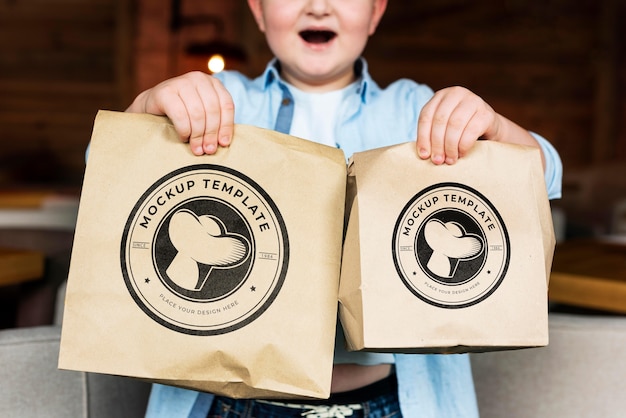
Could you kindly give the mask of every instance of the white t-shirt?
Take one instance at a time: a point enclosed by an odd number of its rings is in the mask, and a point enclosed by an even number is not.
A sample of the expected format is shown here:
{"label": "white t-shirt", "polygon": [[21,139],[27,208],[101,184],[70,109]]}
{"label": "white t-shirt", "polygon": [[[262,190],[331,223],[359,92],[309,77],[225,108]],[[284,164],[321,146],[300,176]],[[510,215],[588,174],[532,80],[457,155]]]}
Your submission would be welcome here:
{"label": "white t-shirt", "polygon": [[351,93],[357,88],[357,84],[352,84],[342,89],[328,92],[318,93],[311,93],[303,91],[289,84],[289,88],[294,100],[294,112],[290,131],[290,135],[309,140],[329,146],[336,147],[335,133],[335,127],[341,104],[346,96]]}

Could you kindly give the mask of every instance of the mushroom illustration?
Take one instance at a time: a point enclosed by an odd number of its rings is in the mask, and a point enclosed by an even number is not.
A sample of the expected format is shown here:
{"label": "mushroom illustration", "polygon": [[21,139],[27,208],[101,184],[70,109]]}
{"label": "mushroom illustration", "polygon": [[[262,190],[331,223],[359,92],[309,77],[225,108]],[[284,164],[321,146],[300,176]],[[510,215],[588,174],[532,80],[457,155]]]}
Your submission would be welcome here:
{"label": "mushroom illustration", "polygon": [[481,252],[483,248],[483,241],[476,235],[467,233],[461,225],[453,221],[445,223],[435,219],[431,219],[425,226],[424,232],[426,241],[433,252],[426,266],[434,273],[441,277],[448,278],[453,277],[460,261],[467,260],[477,257]]}
{"label": "mushroom illustration", "polygon": [[[166,272],[173,282],[184,289],[195,290],[202,288],[213,268],[227,268],[236,266],[244,262],[249,257],[250,245],[242,235],[228,233],[222,221],[215,217],[210,215],[197,216],[192,212],[186,209],[182,209],[171,216],[168,232],[170,239],[177,252]],[[200,277],[198,262],[210,266],[208,274],[204,277]]]}

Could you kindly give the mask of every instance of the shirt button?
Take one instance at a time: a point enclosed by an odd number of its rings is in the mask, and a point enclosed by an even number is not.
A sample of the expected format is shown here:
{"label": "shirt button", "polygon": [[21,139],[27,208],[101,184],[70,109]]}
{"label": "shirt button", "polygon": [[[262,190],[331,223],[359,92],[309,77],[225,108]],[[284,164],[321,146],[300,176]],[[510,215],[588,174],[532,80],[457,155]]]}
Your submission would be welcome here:
{"label": "shirt button", "polygon": [[291,104],[291,99],[287,98],[283,98],[281,103],[283,106],[287,106]]}

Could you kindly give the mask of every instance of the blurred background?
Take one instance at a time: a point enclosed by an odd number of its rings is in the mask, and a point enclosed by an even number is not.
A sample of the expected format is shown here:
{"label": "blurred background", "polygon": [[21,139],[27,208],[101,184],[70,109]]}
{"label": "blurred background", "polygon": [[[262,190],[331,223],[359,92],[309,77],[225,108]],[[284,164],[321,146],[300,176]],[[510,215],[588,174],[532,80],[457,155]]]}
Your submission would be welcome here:
{"label": "blurred background", "polygon": [[[626,55],[624,51],[626,3],[619,0],[488,0],[391,0],[377,34],[372,39],[365,54],[375,79],[383,86],[400,77],[411,78],[437,89],[453,85],[462,85],[476,92],[501,113],[550,139],[561,153],[566,172],[563,200],[554,203],[567,211],[572,234],[599,233],[610,228],[611,211],[615,201],[625,197],[626,123]],[[169,77],[194,69],[207,71],[207,58],[217,52],[224,57],[226,69],[237,69],[253,77],[260,73],[271,56],[244,0],[0,0],[0,188],[33,187],[78,191],[82,181],[85,148],[90,137],[93,120],[98,109],[124,110],[137,93]]]}
{"label": "blurred background", "polygon": [[[74,375],[55,373],[65,288],[85,166],[85,152],[98,109],[124,111],[138,93],[166,79],[193,70],[216,72],[223,66],[255,77],[262,72],[271,56],[244,0],[0,0],[0,351],[1,365],[0,416],[53,416],[62,407],[82,408],[85,389],[99,386],[76,379],[76,397],[68,401],[63,395],[71,392],[58,379]],[[388,10],[365,52],[373,77],[382,87],[399,78],[409,78],[437,89],[459,84],[473,90],[502,114],[549,139],[559,151],[564,165],[563,198],[552,202],[553,219],[558,243],[550,280],[550,311],[626,314],[626,76],[626,0],[389,0]],[[568,325],[551,329],[551,358],[537,362],[530,356],[528,366],[502,357],[507,379],[518,375],[531,392],[503,383],[492,369],[482,368],[495,385],[483,388],[483,399],[525,415],[560,417],[590,411],[587,416],[623,416],[624,356],[620,353],[626,338],[624,324],[585,321],[582,328]],[[110,411],[125,403],[108,396],[122,393],[145,402],[126,387],[122,390],[102,389],[104,416],[132,416]],[[4,328],[30,328],[51,324],[23,337]],[[570,406],[575,412],[548,414],[546,407]],[[37,343],[43,341],[39,331],[52,338],[45,354]],[[502,401],[496,389],[511,392],[511,402]],[[78,416],[59,412],[55,416]],[[50,393],[60,395],[51,401]]]}

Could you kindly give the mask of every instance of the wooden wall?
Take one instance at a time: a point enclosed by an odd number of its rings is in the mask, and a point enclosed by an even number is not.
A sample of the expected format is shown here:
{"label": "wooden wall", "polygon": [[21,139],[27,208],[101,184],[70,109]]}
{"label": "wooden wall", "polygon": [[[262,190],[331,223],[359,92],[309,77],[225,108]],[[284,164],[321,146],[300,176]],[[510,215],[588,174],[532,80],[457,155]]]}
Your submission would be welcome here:
{"label": "wooden wall", "polygon": [[426,83],[437,89],[452,85],[462,85],[476,92],[501,113],[529,128],[545,135],[556,145],[569,169],[626,157],[626,131],[624,102],[626,90],[624,43],[626,32],[621,22],[626,18],[625,2],[618,0],[513,0],[491,1],[451,0],[433,1],[391,1],[378,33],[373,37],[368,49],[372,70],[384,83],[402,75]]}
{"label": "wooden wall", "polygon": [[[504,115],[548,137],[559,149],[568,172],[605,164],[622,164],[626,159],[626,82],[625,33],[626,4],[621,0],[495,0],[478,2],[470,0],[390,0],[388,11],[365,53],[373,76],[384,85],[400,77],[411,78],[437,89],[458,84],[474,90]],[[257,75],[271,56],[253,22],[244,0],[187,0],[182,2],[185,15],[214,14],[225,20],[224,32],[218,34],[215,27],[184,29],[177,34],[170,31],[171,2],[163,0],[0,0],[0,141],[0,185],[18,182],[41,182],[81,185],[84,147],[88,141],[95,113],[99,108],[123,110],[137,93],[171,76],[194,68],[181,51],[190,40],[219,36],[242,45],[248,51],[249,61],[239,69],[250,75]]]}
{"label": "wooden wall", "polygon": [[372,39],[366,52],[373,73],[383,84],[403,76],[425,83],[436,89],[452,85],[462,85],[478,93],[499,112],[522,125],[547,137],[558,149],[564,164],[563,198],[552,203],[565,212],[572,234],[603,234],[611,231],[614,206],[626,198],[626,48],[626,3],[622,0],[508,0],[494,1],[446,0],[392,1],[378,31]]}
{"label": "wooden wall", "polygon": [[0,0],[0,156],[0,185],[27,184],[65,186],[77,186],[81,184],[84,167],[84,152],[89,139],[95,114],[99,108],[119,108],[131,92],[131,78],[129,55],[132,39],[130,32],[130,3],[122,0]]}

